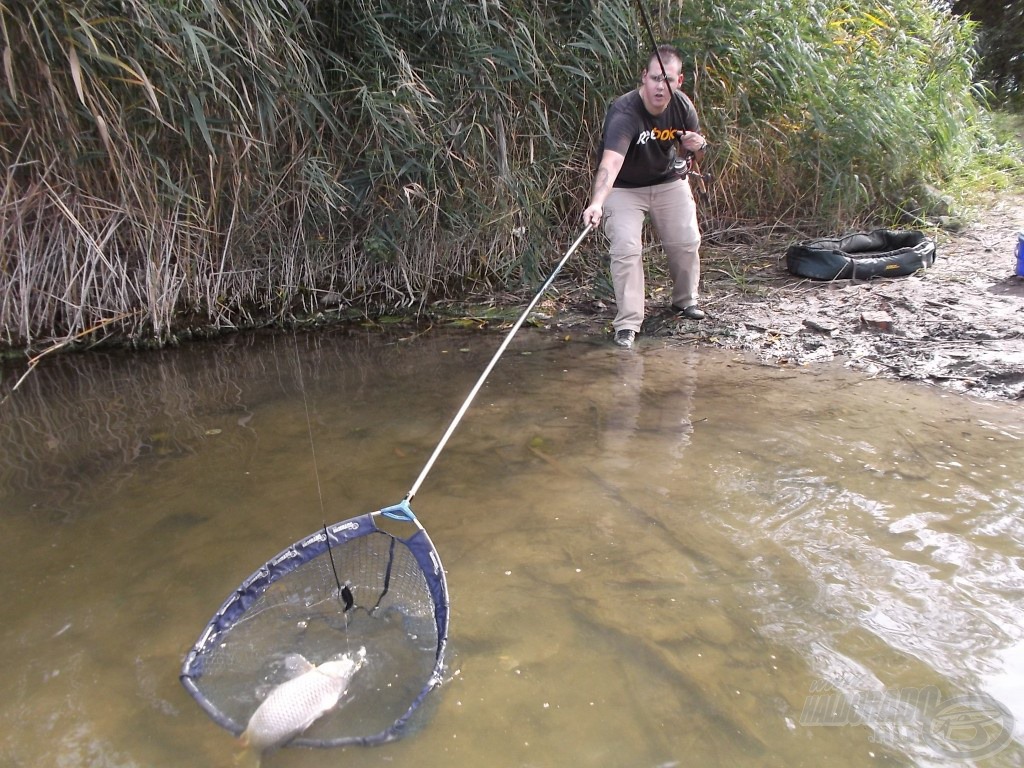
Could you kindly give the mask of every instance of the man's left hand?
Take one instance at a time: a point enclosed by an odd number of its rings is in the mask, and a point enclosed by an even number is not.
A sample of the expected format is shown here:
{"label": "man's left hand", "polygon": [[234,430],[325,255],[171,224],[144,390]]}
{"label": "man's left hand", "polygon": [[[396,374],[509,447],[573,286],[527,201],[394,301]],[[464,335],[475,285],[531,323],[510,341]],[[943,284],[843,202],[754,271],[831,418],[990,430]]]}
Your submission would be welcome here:
{"label": "man's left hand", "polygon": [[695,153],[703,151],[707,146],[707,142],[701,134],[694,132],[687,131],[681,136],[680,141],[683,148],[690,152]]}

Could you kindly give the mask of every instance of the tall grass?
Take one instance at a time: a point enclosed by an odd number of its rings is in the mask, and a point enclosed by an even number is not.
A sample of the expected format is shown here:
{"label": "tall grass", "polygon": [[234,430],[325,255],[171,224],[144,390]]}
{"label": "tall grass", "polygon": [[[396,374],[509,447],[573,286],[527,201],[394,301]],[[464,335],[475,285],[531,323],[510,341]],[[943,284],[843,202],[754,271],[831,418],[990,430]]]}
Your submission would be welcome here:
{"label": "tall grass", "polygon": [[[515,0],[456,3],[434,0],[0,0],[4,90],[0,96],[0,153],[7,169],[0,198],[0,346],[36,348],[89,331],[143,343],[165,343],[190,330],[227,328],[320,313],[380,312],[395,307],[417,307],[472,287],[501,289],[534,279],[579,228],[606,105],[635,82],[649,45],[632,0]],[[687,54],[688,81],[714,149],[707,162],[717,177],[705,228],[753,220],[812,221],[823,227],[859,220],[898,205],[913,184],[954,174],[977,141],[978,112],[971,85],[971,29],[928,0],[733,0],[729,3],[646,0],[661,35]]]}

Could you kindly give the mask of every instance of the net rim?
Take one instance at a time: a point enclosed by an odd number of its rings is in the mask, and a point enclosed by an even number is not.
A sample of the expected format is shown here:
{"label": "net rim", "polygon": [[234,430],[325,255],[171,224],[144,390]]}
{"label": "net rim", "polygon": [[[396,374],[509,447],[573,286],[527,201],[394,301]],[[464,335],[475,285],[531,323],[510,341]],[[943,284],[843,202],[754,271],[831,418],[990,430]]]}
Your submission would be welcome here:
{"label": "net rim", "polygon": [[429,692],[442,683],[445,652],[447,647],[450,604],[444,570],[439,555],[424,527],[413,514],[406,521],[415,526],[415,532],[404,538],[379,527],[376,520],[390,507],[329,525],[295,542],[279,552],[248,576],[224,601],[203,629],[183,660],[179,678],[186,690],[212,720],[237,737],[245,730],[245,726],[223,712],[203,694],[196,683],[203,673],[204,652],[225,632],[235,625],[262,593],[278,580],[337,545],[375,533],[381,533],[403,544],[412,554],[424,575],[434,606],[434,619],[437,632],[437,642],[434,665],[429,679],[405,712],[388,728],[368,736],[349,736],[330,739],[295,738],[282,746],[325,747],[382,744],[399,738],[412,715],[422,703]]}

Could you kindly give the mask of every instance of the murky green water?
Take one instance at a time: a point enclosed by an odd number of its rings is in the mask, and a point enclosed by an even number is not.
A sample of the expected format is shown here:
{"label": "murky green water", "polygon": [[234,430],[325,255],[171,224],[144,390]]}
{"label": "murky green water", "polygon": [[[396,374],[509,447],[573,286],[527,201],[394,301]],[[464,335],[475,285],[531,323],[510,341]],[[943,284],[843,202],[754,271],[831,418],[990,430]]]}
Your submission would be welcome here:
{"label": "murky green water", "polygon": [[[1024,701],[1024,432],[1017,407],[976,403],[915,386],[868,381],[835,369],[773,370],[721,353],[657,344],[630,351],[526,331],[516,337],[422,487],[413,505],[445,561],[452,599],[449,681],[432,695],[430,716],[422,730],[393,745],[330,751],[287,749],[265,757],[263,766],[702,766],[1023,765]],[[0,411],[0,551],[5,587],[0,609],[0,764],[7,766],[233,766],[234,739],[205,716],[176,680],[184,654],[227,593],[267,558],[320,526],[400,501],[501,339],[483,335],[426,336],[383,345],[379,337],[323,336],[247,338],[148,355],[69,357],[39,368]]]}

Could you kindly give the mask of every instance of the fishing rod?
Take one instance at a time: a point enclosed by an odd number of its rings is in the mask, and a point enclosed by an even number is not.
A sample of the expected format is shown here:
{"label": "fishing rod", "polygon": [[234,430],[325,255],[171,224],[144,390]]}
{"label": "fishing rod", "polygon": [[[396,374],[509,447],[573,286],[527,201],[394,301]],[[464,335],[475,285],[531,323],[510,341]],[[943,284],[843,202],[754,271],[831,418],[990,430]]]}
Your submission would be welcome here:
{"label": "fishing rod", "polygon": [[[674,92],[654,34],[653,28],[642,0],[636,0],[640,15],[649,37],[653,52],[658,62],[665,83],[669,90],[671,100],[674,100]],[[710,203],[710,197],[707,188],[707,184],[711,179],[710,174],[703,174],[700,169],[699,164],[694,153],[687,149],[687,156],[690,166],[687,170],[687,175],[695,177],[698,182],[698,195],[704,203]]]}
{"label": "fishing rod", "polygon": [[666,68],[660,54],[659,49],[648,14],[642,0],[637,0],[637,5],[643,22],[646,28],[652,47],[652,49],[658,61],[665,82],[671,94],[672,88],[668,77]]}

